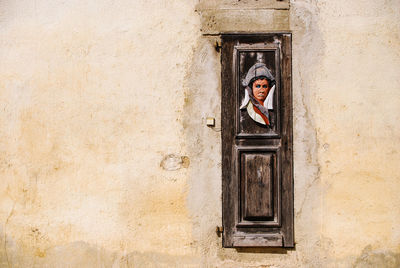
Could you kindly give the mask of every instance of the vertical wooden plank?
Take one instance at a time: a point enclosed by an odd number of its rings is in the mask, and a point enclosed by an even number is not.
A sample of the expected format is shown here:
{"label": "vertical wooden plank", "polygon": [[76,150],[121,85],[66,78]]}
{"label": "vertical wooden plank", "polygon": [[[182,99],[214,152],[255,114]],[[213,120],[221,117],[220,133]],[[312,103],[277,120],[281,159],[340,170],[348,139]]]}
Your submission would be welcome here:
{"label": "vertical wooden plank", "polygon": [[233,247],[233,234],[235,230],[235,213],[232,212],[238,209],[237,199],[235,195],[238,191],[237,186],[234,181],[235,175],[235,166],[233,154],[234,134],[234,118],[232,117],[232,113],[235,103],[234,99],[233,68],[232,69],[233,61],[233,39],[222,37],[221,43],[222,47],[221,62],[221,81],[222,85],[221,104],[222,156],[222,204],[223,214],[222,212],[224,230],[222,238],[224,248],[225,247]]}
{"label": "vertical wooden plank", "polygon": [[244,185],[244,191],[242,197],[244,205],[244,220],[262,220],[273,216],[272,188],[273,174],[273,156],[269,154],[258,154],[248,153],[246,154],[242,154],[242,181]]}
{"label": "vertical wooden plank", "polygon": [[284,235],[284,247],[294,247],[294,230],[293,223],[294,225],[293,194],[293,161],[292,163],[293,155],[292,148],[293,144],[292,123],[293,122],[292,115],[292,96],[291,51],[291,34],[283,34],[282,39],[282,84],[282,143],[282,157],[281,161],[282,169],[282,202],[283,200],[282,209],[282,232]]}

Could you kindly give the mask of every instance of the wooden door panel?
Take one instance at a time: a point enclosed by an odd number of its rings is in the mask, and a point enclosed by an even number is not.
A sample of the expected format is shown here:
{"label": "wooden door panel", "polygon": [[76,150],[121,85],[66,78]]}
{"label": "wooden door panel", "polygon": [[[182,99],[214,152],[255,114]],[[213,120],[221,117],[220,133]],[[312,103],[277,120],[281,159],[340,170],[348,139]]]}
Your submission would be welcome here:
{"label": "wooden door panel", "polygon": [[239,170],[238,172],[237,183],[240,190],[240,194],[239,219],[235,227],[251,227],[258,226],[262,227],[273,226],[279,226],[280,220],[280,184],[279,163],[280,153],[278,147],[268,146],[236,146],[236,156]]}
{"label": "wooden door panel", "polygon": [[[222,69],[221,79],[222,83],[222,172],[223,224],[224,228],[223,237],[223,247],[294,247],[293,219],[292,112],[291,63],[291,33],[272,33],[270,34],[230,34],[222,35],[222,53],[221,57]],[[257,66],[260,64],[269,70],[275,80],[275,93],[271,99],[273,107],[268,106],[268,116],[271,124],[263,124],[254,119],[254,114],[250,116],[251,110],[241,109],[246,101],[245,95],[246,85],[250,85],[246,77],[252,66]]]}
{"label": "wooden door panel", "polygon": [[264,154],[248,153],[246,154],[242,154],[241,161],[241,177],[242,187],[243,219],[248,220],[264,220],[273,217],[273,199],[272,201],[273,193],[272,191],[273,187],[273,181],[274,159],[272,154]]}
{"label": "wooden door panel", "polygon": [[[278,45],[273,43],[271,44],[238,44],[234,46],[233,55],[233,63],[236,67],[234,76],[236,79],[235,83],[237,95],[236,103],[241,104],[244,98],[245,92],[244,90],[240,90],[242,82],[244,79],[249,68],[256,62],[265,63],[267,67],[271,70],[272,75],[276,78],[277,83],[275,88],[279,88],[280,84],[280,74],[276,71],[280,69],[280,51]],[[240,119],[236,121],[236,138],[258,138],[260,137],[271,138],[279,136],[280,126],[279,114],[274,111],[279,109],[279,90],[276,90],[274,96],[274,105],[275,109],[270,111],[271,127],[267,128],[251,119],[246,110],[237,109],[237,118]]]}

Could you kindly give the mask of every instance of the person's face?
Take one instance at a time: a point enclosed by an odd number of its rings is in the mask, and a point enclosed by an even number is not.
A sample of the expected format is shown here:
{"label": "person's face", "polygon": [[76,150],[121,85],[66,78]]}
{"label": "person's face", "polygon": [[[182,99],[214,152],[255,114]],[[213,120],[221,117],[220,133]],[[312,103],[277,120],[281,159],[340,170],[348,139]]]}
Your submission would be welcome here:
{"label": "person's face", "polygon": [[253,82],[252,91],[254,96],[257,100],[262,102],[266,99],[269,89],[268,80],[266,79],[258,79]]}

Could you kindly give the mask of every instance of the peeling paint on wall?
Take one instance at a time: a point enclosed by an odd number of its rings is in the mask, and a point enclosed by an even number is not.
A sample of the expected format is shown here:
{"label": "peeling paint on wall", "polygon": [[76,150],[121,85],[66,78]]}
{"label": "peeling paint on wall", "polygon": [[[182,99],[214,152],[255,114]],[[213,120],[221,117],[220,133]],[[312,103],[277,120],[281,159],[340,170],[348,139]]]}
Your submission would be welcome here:
{"label": "peeling paint on wall", "polygon": [[182,168],[186,168],[189,166],[190,162],[189,158],[186,156],[180,156],[173,154],[169,154],[165,156],[164,156],[160,164],[161,167],[165,170],[173,171]]}

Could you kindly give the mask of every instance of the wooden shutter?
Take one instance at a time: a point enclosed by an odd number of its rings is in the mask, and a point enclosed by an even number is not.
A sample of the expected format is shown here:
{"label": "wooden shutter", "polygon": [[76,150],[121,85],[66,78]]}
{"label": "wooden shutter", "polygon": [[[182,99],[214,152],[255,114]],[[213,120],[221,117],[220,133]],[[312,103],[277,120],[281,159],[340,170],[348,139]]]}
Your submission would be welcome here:
{"label": "wooden shutter", "polygon": [[[223,214],[223,247],[294,247],[293,210],[292,110],[291,61],[291,33],[272,33],[270,34],[221,34],[222,53],[221,57],[222,67],[222,180]],[[258,62],[265,63],[276,80],[276,86],[273,98],[273,110],[269,111],[271,126],[262,125],[253,120],[245,109],[239,110],[245,95],[245,91],[242,81],[250,67]]]}

